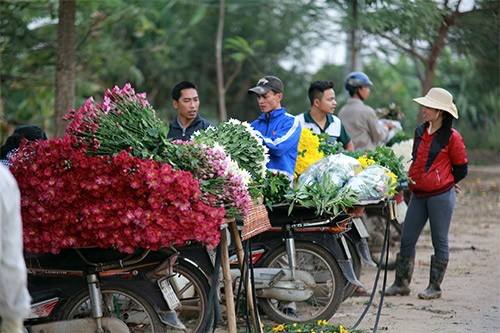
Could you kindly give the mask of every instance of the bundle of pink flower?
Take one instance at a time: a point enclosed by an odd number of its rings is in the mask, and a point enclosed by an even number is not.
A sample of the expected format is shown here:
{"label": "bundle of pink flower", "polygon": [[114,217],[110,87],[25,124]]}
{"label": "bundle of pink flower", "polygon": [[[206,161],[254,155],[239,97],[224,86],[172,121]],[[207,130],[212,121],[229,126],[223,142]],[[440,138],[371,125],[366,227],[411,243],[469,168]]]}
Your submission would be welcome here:
{"label": "bundle of pink flower", "polygon": [[26,252],[47,252],[58,253],[62,248],[75,247],[90,247],[113,248],[130,254],[137,246],[155,250],[162,246],[182,245],[189,240],[203,242],[209,246],[216,246],[219,241],[219,227],[225,214],[224,208],[211,206],[203,200],[197,180],[187,171],[175,170],[168,164],[132,156],[125,151],[113,156],[92,156],[87,153],[84,146],[75,149],[70,142],[70,135],[64,138],[32,143],[22,147],[11,170],[18,182],[22,195],[22,213],[24,229],[24,243]]}
{"label": "bundle of pink flower", "polygon": [[[151,159],[165,163],[169,163],[174,169],[179,170],[189,171],[198,182],[204,202],[215,207],[224,206],[227,219],[246,215],[251,200],[246,184],[241,176],[241,170],[230,163],[230,159],[221,146],[211,147],[201,143],[184,142],[180,141],[172,142],[167,137],[169,129],[167,124],[157,117],[155,111],[146,98],[146,94],[137,94],[129,82],[122,88],[116,86],[111,90],[106,90],[102,103],[95,103],[91,96],[78,110],[72,110],[62,118],[70,121],[65,132],[70,136],[73,147],[87,146],[87,154],[96,155],[115,155],[124,149],[131,155],[143,159]],[[238,149],[246,149],[239,144]]]}

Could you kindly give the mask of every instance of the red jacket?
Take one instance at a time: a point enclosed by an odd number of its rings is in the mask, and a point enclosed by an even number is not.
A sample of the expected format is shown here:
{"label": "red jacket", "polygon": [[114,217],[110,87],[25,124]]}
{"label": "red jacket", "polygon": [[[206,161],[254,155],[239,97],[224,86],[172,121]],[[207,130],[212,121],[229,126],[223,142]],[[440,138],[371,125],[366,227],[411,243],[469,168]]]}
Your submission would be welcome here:
{"label": "red jacket", "polygon": [[468,163],[463,138],[456,130],[452,128],[452,132],[447,145],[443,146],[440,145],[437,134],[440,130],[430,135],[426,131],[428,123],[417,126],[415,133],[415,139],[412,153],[413,161],[409,170],[409,176],[411,180],[409,186],[410,190],[418,197],[422,197],[434,195],[446,192],[467,174],[467,167]]}

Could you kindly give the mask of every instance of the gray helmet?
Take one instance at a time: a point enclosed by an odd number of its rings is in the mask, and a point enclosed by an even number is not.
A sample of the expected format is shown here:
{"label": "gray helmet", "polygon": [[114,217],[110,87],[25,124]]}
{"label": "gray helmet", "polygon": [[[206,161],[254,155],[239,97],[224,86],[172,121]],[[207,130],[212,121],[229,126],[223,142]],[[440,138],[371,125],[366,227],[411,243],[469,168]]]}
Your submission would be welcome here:
{"label": "gray helmet", "polygon": [[352,72],[347,75],[345,83],[345,88],[352,94],[358,88],[365,86],[372,86],[373,84],[369,78],[365,73],[361,72]]}

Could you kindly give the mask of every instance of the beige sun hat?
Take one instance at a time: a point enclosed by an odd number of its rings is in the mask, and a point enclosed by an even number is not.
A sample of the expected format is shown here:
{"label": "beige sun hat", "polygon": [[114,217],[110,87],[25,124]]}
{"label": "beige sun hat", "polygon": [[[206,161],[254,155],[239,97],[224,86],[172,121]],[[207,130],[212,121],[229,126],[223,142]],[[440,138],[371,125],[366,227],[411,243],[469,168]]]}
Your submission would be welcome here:
{"label": "beige sun hat", "polygon": [[446,111],[450,113],[455,119],[459,118],[457,109],[453,101],[453,95],[446,90],[442,88],[435,87],[430,89],[427,94],[423,97],[414,98],[413,101],[421,105],[428,107]]}

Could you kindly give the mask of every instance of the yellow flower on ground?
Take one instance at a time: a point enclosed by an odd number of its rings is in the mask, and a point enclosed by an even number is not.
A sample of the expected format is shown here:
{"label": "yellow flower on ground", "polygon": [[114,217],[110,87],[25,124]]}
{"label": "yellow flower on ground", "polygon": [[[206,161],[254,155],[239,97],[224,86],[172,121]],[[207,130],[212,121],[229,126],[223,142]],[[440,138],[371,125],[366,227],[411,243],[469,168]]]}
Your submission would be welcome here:
{"label": "yellow flower on ground", "polygon": [[298,153],[295,170],[295,176],[297,177],[304,171],[313,163],[319,160],[324,157],[324,153],[319,151],[320,141],[318,136],[314,134],[310,129],[303,128],[301,132],[300,140],[298,146]]}
{"label": "yellow flower on ground", "polygon": [[339,325],[339,333],[349,333],[348,330],[347,330],[341,325]]}

